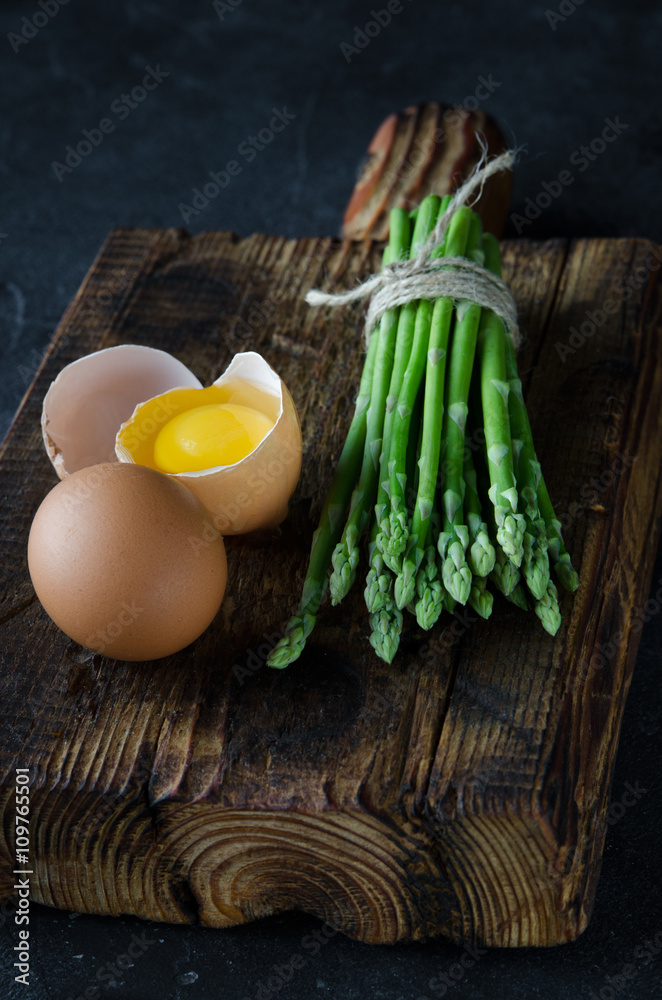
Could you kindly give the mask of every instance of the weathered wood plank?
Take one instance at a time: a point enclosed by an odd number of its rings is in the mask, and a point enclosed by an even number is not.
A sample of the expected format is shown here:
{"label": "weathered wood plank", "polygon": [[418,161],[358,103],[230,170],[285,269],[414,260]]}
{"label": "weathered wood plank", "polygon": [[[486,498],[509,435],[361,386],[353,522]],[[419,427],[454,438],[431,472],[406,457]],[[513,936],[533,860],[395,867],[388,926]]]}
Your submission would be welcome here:
{"label": "weathered wood plank", "polygon": [[[0,679],[0,893],[12,885],[13,767],[32,767],[33,895],[39,901],[71,909],[224,926],[295,906],[339,923],[347,934],[370,942],[418,939],[441,933],[494,945],[553,944],[577,937],[590,916],[604,837],[606,804],[621,717],[638,637],[632,612],[647,596],[660,519],[660,286],[651,267],[630,296],[613,291],[626,275],[646,266],[651,247],[641,240],[504,244],[504,270],[519,305],[526,340],[520,358],[538,450],[582,580],[578,594],[563,599],[564,624],[553,641],[534,618],[500,602],[489,622],[446,616],[428,635],[409,622],[395,663],[389,668],[372,654],[360,586],[338,609],[325,606],[304,657],[285,672],[269,671],[263,662],[299,594],[311,536],[348,425],[361,366],[361,308],[313,311],[303,304],[303,292],[316,284],[347,287],[379,265],[378,244],[207,234],[192,238],[179,231],[119,230],[110,237],[57,332],[53,344],[0,452],[4,554],[0,589],[2,636]],[[59,633],[34,599],[24,552],[31,516],[55,479],[41,446],[38,415],[46,387],[63,365],[93,349],[135,341],[170,350],[209,383],[239,349],[258,349],[286,380],[303,419],[304,468],[288,520],[276,534],[228,540],[229,594],[212,628],[182,654],[149,664],[125,664],[87,653]],[[618,304],[599,329],[562,362],[558,347],[610,296]]]}
{"label": "weathered wood plank", "polygon": [[[368,148],[365,160],[344,215],[342,237],[356,240],[388,238],[389,212],[393,207],[414,208],[430,193],[452,192],[477,164],[484,151],[491,158],[505,151],[507,144],[496,123],[480,109],[474,110],[436,102],[429,102],[389,115],[378,128]],[[489,179],[472,207],[480,214],[485,230],[501,237],[508,212],[512,183],[511,172],[504,172]]]}

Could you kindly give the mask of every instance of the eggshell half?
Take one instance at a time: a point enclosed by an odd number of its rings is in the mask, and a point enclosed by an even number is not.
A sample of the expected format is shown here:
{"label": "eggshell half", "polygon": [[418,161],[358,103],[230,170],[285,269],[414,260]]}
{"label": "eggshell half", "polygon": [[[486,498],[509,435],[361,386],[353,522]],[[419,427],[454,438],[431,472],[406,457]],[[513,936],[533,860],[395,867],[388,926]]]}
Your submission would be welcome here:
{"label": "eggshell half", "polygon": [[[274,425],[252,452],[236,464],[172,475],[196,495],[212,515],[215,525],[224,535],[245,533],[261,529],[272,529],[284,520],[288,512],[288,503],[299,479],[302,457],[302,438],[299,418],[291,395],[278,375],[257,352],[244,352],[235,356],[226,370],[213,384],[228,390],[233,402],[259,409],[274,421]],[[116,454],[121,462],[136,462],[136,455],[127,444],[138,437],[143,441],[145,426],[151,423],[149,413],[151,400],[142,403],[117,433]]]}
{"label": "eggshell half", "polygon": [[201,383],[186,366],[166,352],[141,345],[119,345],[88,355],[66,366],[52,383],[44,399],[42,411],[42,434],[47,453],[60,479],[87,466],[116,460],[115,440],[118,429],[131,415],[138,403],[177,387],[202,388]]}

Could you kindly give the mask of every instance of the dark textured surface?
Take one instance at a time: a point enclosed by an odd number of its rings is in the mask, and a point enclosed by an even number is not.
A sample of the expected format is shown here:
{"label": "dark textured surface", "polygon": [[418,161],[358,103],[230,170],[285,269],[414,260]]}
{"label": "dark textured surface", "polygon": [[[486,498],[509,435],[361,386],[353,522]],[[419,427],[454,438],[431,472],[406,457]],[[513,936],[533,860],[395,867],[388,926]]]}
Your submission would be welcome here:
{"label": "dark textured surface", "polygon": [[[632,6],[628,16],[619,3],[582,4],[552,31],[544,8],[513,4],[463,6],[410,4],[348,64],[338,47],[371,18],[369,4],[271,4],[246,0],[219,19],[211,3],[131,3],[110,5],[72,0],[15,53],[6,37],[38,9],[36,3],[5,3],[1,11],[3,115],[0,133],[0,169],[3,173],[0,254],[2,304],[0,349],[6,382],[0,405],[5,428],[48,339],[108,230],[117,225],[182,225],[179,205],[236,155],[237,146],[268,123],[275,106],[298,116],[251,162],[241,157],[242,173],[188,225],[191,230],[275,231],[289,236],[337,231],[361,153],[383,115],[408,103],[431,98],[459,101],[474,94],[481,74],[501,83],[483,105],[527,151],[516,171],[513,211],[518,213],[566,168],[574,179],[522,235],[640,235],[662,240],[662,207],[658,200],[661,128],[656,98],[661,13],[653,3]],[[298,951],[307,963],[272,994],[291,997],[383,997],[406,1000],[444,995],[444,987],[434,976],[449,974],[445,993],[457,998],[614,996],[635,999],[659,995],[662,954],[639,950],[662,929],[660,878],[660,614],[646,624],[625,716],[613,788],[613,810],[593,921],[578,943],[550,951],[494,952],[478,957],[457,982],[459,950],[446,944],[372,949],[335,936],[313,956],[315,922],[295,917],[274,918],[262,925],[220,932],[67,915],[34,906],[32,986],[11,988],[15,924],[0,915],[0,980],[4,996],[74,999],[97,982],[97,970],[126,951],[134,933],[154,942],[122,974],[116,991],[104,986],[100,995],[155,998],[256,997],[272,973]],[[50,165],[108,114],[112,103],[141,81],[148,64],[171,74],[124,121],[110,111],[117,128],[60,184]],[[608,117],[629,125],[587,168],[571,154],[600,134]],[[620,805],[628,782],[647,790],[630,809]],[[658,558],[653,590],[662,578],[662,562]]]}

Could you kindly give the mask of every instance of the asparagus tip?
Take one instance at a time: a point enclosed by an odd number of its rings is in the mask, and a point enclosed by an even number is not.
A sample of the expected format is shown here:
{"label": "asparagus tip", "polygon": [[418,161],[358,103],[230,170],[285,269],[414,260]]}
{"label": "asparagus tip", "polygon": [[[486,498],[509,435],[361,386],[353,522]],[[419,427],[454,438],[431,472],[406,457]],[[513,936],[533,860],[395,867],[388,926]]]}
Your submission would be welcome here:
{"label": "asparagus tip", "polygon": [[534,608],[535,612],[545,629],[550,635],[555,636],[561,624],[561,617],[558,602],[558,596],[556,588],[551,580],[549,581],[546,593],[542,600],[536,601]]}
{"label": "asparagus tip", "polygon": [[555,564],[555,571],[558,579],[564,589],[572,593],[577,590],[579,583],[579,578],[577,572],[569,562],[560,561]]}

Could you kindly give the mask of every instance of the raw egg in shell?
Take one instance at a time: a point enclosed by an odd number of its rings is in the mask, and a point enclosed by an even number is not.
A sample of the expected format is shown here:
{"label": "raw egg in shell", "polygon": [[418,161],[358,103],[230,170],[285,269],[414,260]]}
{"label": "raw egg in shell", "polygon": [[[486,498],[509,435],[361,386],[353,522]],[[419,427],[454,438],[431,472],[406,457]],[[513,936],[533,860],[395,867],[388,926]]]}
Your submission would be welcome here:
{"label": "raw egg in shell", "polygon": [[293,400],[282,381],[261,356],[252,351],[235,356],[228,368],[211,386],[203,389],[188,388],[174,389],[139,405],[117,434],[116,453],[121,462],[134,462],[174,476],[196,494],[213,516],[215,526],[224,534],[238,534],[277,527],[287,515],[289,501],[300,476],[302,452],[301,429]]}
{"label": "raw egg in shell", "polygon": [[246,352],[236,355],[224,373],[207,389],[182,363],[165,352],[137,345],[124,345],[97,352],[67,366],[52,384],[43,402],[42,429],[46,449],[60,479],[84,467],[116,459],[123,463],[142,465],[175,478],[195,494],[212,515],[214,526],[224,534],[237,534],[276,527],[287,515],[289,500],[299,479],[303,446],[299,420],[291,395],[278,375],[258,353]]}

